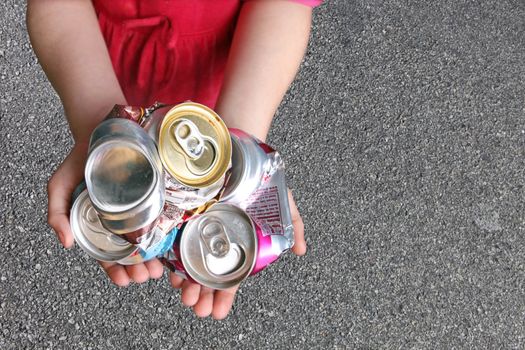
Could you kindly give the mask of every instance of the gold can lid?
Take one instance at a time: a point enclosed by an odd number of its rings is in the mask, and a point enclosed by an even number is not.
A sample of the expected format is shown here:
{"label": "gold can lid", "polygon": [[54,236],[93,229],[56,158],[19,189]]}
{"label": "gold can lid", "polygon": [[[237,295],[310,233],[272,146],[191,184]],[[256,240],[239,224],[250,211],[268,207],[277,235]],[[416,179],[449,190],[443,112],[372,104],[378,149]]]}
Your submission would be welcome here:
{"label": "gold can lid", "polygon": [[158,143],[160,156],[167,172],[183,185],[190,187],[199,188],[207,187],[219,181],[231,165],[231,141],[228,129],[220,117],[212,109],[197,103],[187,102],[175,106],[167,112],[160,127]]}

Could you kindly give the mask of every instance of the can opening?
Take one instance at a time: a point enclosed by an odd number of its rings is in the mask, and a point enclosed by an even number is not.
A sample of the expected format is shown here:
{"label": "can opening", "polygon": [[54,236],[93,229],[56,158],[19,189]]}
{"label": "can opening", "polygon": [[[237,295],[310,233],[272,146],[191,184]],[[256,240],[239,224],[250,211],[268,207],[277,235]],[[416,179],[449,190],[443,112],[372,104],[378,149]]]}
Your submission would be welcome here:
{"label": "can opening", "polygon": [[208,173],[212,169],[215,164],[217,159],[216,152],[216,148],[210,140],[206,139],[204,143],[203,149],[201,155],[198,159],[192,160],[188,160],[187,163],[188,169],[195,175],[204,175]]}
{"label": "can opening", "polygon": [[212,254],[207,254],[205,257],[205,264],[210,274],[218,276],[224,276],[237,271],[241,270],[246,260],[245,253],[243,248],[236,243],[231,244],[229,249],[224,256],[220,257],[216,256]]}
{"label": "can opening", "polygon": [[231,242],[226,228],[222,221],[218,218],[214,217],[205,217],[200,223],[199,228],[201,240],[201,248],[203,251],[203,255],[204,264],[209,272],[214,275],[224,275],[239,270],[245,262],[245,258],[244,249],[239,245]]}

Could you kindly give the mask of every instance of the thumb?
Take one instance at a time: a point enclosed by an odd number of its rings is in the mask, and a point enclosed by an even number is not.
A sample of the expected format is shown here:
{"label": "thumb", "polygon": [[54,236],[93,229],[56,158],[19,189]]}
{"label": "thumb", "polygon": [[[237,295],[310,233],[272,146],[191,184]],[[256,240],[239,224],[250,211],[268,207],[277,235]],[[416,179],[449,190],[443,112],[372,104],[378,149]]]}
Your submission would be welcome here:
{"label": "thumb", "polygon": [[304,236],[304,225],[290,190],[288,190],[288,196],[291,214],[294,233],[294,237],[295,243],[293,247],[292,246],[292,251],[297,255],[301,256],[305,254],[307,249],[306,242]]}
{"label": "thumb", "polygon": [[74,149],[66,158],[62,164],[51,178],[48,184],[48,223],[56,233],[60,241],[65,248],[69,248],[73,246],[74,241],[69,221],[69,210],[71,202],[71,196],[76,185],[81,182],[83,176],[83,172],[85,155],[80,154]]}

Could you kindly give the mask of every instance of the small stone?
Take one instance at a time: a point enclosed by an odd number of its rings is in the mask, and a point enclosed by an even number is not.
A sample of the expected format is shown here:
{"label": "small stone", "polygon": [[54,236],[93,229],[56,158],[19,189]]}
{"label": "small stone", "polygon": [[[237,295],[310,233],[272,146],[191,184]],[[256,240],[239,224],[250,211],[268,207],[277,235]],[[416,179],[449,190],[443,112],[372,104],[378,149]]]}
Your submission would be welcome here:
{"label": "small stone", "polygon": [[60,336],[59,339],[59,341],[63,341],[67,339],[67,337],[65,336]]}
{"label": "small stone", "polygon": [[35,267],[36,270],[40,270],[41,268],[41,264],[36,264]]}
{"label": "small stone", "polygon": [[74,324],[75,323],[74,319],[70,318],[72,319],[70,319],[67,321],[71,324]]}
{"label": "small stone", "polygon": [[7,277],[3,276],[1,276],[0,279],[2,281],[6,281],[7,279]]}

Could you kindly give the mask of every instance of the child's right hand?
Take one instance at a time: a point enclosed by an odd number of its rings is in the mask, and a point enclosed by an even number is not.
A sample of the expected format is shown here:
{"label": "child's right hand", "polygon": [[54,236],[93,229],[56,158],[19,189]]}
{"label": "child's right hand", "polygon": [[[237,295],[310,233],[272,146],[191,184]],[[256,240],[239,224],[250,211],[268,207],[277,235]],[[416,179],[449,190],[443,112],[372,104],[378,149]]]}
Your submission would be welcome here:
{"label": "child's right hand", "polygon": [[[50,179],[48,183],[48,224],[52,227],[61,243],[66,248],[72,248],[74,241],[69,220],[69,210],[71,206],[71,197],[75,188],[83,179],[88,146],[86,143],[77,143],[63,162]],[[155,259],[145,263],[129,266],[98,261],[112,281],[119,286],[126,286],[132,281],[139,283],[145,282],[151,278],[159,279],[163,273],[163,266],[159,260]]]}

